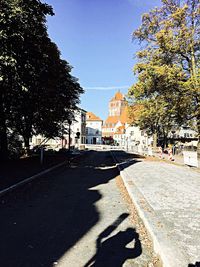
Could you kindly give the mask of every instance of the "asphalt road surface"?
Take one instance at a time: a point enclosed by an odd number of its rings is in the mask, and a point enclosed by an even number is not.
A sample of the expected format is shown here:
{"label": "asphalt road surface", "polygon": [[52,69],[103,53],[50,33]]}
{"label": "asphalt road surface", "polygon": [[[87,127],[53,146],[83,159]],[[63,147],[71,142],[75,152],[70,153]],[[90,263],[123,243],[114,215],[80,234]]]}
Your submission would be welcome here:
{"label": "asphalt road surface", "polygon": [[78,160],[72,164],[70,168],[66,166],[43,177],[36,181],[19,189],[0,199],[0,266],[5,267],[50,267],[54,266],[65,267],[74,267],[93,266],[114,267],[127,266],[141,267],[146,266],[151,259],[150,251],[142,245],[139,235],[133,224],[129,219],[129,211],[127,205],[123,199],[116,184],[115,179],[118,175],[118,171],[114,163],[109,151],[88,151]]}

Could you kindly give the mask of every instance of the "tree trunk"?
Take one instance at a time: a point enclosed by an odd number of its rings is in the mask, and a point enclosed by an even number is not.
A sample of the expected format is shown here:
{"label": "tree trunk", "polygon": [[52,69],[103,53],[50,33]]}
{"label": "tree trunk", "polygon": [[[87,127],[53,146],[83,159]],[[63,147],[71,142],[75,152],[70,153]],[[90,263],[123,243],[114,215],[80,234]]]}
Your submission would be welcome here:
{"label": "tree trunk", "polygon": [[3,106],[3,97],[1,93],[0,98],[0,159],[4,160],[8,159],[8,145],[7,134],[7,130],[5,114]]}
{"label": "tree trunk", "polygon": [[166,134],[164,132],[163,139],[163,149],[166,149],[168,144],[168,139]]}
{"label": "tree trunk", "polygon": [[69,130],[68,137],[69,141],[68,142],[68,151],[70,152],[71,138],[71,122],[69,122]]}
{"label": "tree trunk", "polygon": [[157,145],[157,141],[158,137],[157,139],[157,133],[154,133],[153,136],[153,148],[156,149]]}
{"label": "tree trunk", "polygon": [[1,118],[0,125],[1,123],[0,130],[0,159],[3,160],[7,160],[8,158],[8,148],[7,133],[6,125],[4,125],[6,124],[2,125],[2,120]]}
{"label": "tree trunk", "polygon": [[30,146],[29,139],[30,141],[30,136],[23,136],[24,140],[25,151],[25,155],[28,156],[30,153]]}
{"label": "tree trunk", "polygon": [[198,116],[197,117],[197,128],[198,138],[197,151],[197,155],[199,162],[200,160],[200,115]]}

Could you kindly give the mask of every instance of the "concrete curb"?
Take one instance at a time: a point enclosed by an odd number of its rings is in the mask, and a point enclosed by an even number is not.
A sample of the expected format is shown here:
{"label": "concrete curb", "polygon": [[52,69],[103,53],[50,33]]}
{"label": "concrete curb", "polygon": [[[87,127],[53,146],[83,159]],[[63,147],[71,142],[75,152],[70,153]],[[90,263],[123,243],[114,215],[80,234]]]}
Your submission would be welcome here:
{"label": "concrete curb", "polygon": [[183,251],[172,243],[173,237],[165,230],[165,226],[157,215],[155,210],[153,210],[146,200],[143,195],[136,186],[127,172],[119,163],[113,152],[111,152],[113,158],[116,163],[123,181],[126,188],[136,208],[138,213],[144,224],[150,236],[151,236],[155,253],[159,255],[163,265],[163,267],[188,267],[188,261],[187,257]]}
{"label": "concrete curb", "polygon": [[[68,163],[68,160],[66,160],[62,162],[47,169],[39,173],[24,179],[24,180],[21,181],[7,188],[0,191],[0,197],[1,197],[7,193],[8,193],[24,185],[41,176],[58,168]],[[71,161],[81,156],[81,155],[82,154],[78,155],[70,159]]]}

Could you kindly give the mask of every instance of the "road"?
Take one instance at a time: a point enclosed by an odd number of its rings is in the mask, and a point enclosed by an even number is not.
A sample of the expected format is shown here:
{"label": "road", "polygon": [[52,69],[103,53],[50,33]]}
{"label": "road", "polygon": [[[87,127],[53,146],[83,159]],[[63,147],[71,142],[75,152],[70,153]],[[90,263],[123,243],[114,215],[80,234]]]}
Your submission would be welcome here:
{"label": "road", "polygon": [[82,158],[73,163],[71,167],[66,166],[43,177],[29,185],[27,185],[5,197],[0,199],[0,266],[5,267],[48,267],[53,266],[66,267],[98,266],[111,267],[130,266],[141,267],[146,266],[152,259],[152,252],[148,245],[143,244],[133,222],[129,219],[130,215],[129,208],[123,198],[115,182],[118,172],[109,151],[88,151]]}

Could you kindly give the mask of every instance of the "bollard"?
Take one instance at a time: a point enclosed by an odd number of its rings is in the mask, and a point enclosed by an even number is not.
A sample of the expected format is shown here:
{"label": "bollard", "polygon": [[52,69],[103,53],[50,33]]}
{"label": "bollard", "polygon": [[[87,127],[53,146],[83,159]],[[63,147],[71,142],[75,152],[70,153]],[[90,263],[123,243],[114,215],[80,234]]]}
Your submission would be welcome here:
{"label": "bollard", "polygon": [[173,158],[173,156],[172,149],[170,147],[168,150],[168,159],[171,161],[175,160]]}
{"label": "bollard", "polygon": [[162,151],[163,153],[162,148],[160,145],[159,150],[159,157],[161,160],[163,156],[162,155]]}

